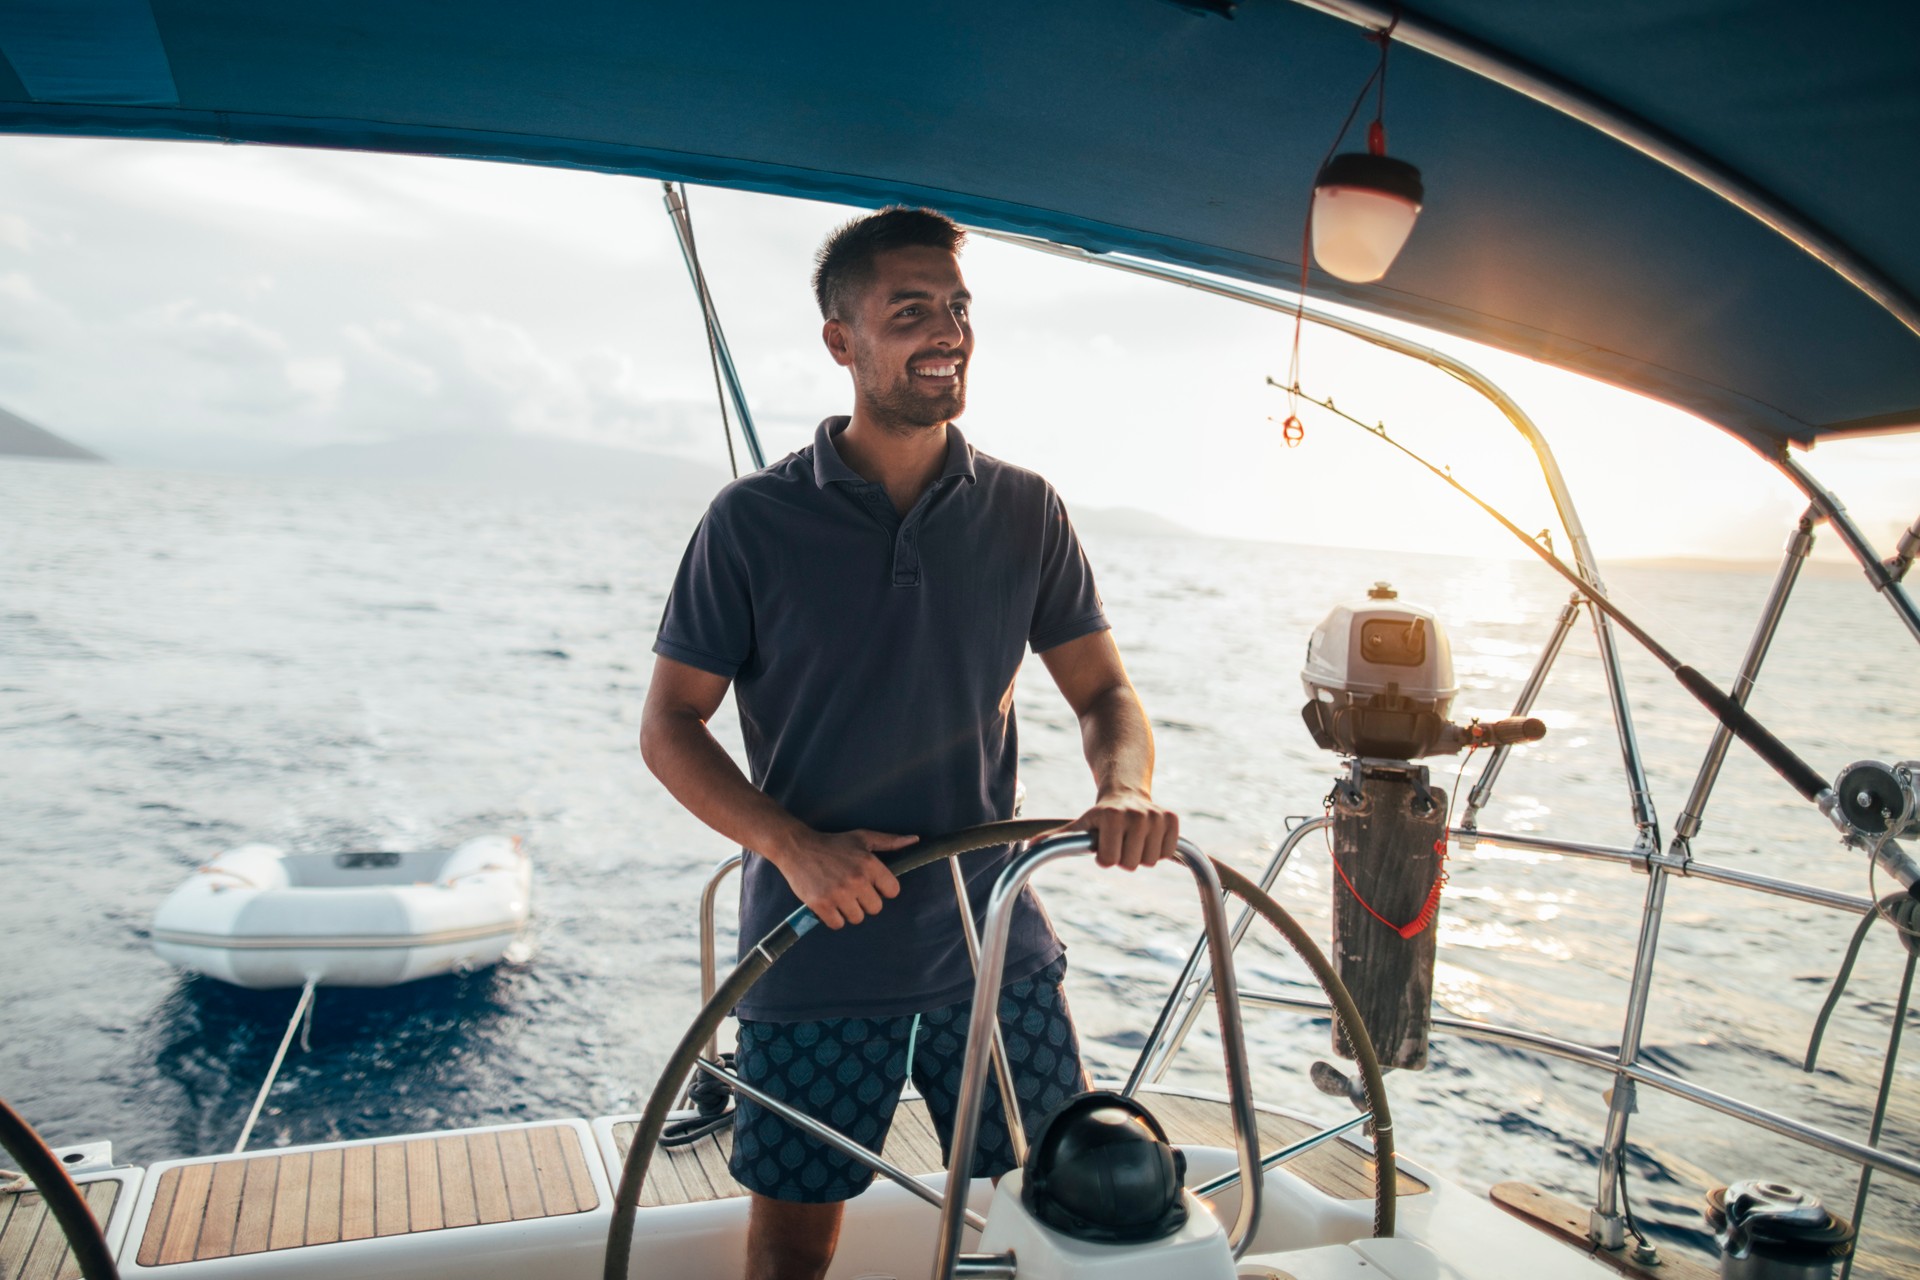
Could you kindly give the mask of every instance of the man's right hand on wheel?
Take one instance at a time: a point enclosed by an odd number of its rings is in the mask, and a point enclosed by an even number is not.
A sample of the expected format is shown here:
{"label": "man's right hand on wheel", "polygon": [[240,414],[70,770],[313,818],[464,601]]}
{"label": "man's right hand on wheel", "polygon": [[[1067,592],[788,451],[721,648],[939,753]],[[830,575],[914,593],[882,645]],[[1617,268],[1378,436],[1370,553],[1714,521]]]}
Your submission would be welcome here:
{"label": "man's right hand on wheel", "polygon": [[808,830],[796,836],[788,850],[772,858],[795,895],[830,929],[860,923],[868,916],[879,913],[886,900],[899,894],[899,881],[875,853],[895,851],[917,842],[918,837],[859,829],[835,834]]}

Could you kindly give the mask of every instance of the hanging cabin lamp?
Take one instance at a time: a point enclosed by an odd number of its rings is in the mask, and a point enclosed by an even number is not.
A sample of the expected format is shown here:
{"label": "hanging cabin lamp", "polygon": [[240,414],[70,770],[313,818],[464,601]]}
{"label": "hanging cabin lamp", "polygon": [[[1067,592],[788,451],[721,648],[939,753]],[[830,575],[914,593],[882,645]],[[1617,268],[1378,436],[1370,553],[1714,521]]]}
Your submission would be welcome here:
{"label": "hanging cabin lamp", "polygon": [[1368,151],[1337,154],[1320,170],[1315,182],[1310,219],[1313,258],[1324,271],[1351,283],[1369,283],[1382,279],[1403,247],[1423,206],[1424,192],[1420,172],[1414,165],[1386,155],[1384,129],[1377,118],[1369,128]]}

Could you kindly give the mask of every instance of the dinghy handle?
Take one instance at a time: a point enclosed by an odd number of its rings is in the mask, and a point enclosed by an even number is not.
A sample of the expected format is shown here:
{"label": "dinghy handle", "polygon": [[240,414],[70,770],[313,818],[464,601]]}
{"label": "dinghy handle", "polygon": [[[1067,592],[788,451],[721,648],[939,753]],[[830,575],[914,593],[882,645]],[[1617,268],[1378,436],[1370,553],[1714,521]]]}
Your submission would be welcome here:
{"label": "dinghy handle", "polygon": [[[237,871],[212,863],[206,863],[195,868],[195,874],[206,875],[222,875],[230,877],[241,886],[256,889],[260,887],[255,881]],[[232,886],[216,884],[213,888],[217,891]]]}

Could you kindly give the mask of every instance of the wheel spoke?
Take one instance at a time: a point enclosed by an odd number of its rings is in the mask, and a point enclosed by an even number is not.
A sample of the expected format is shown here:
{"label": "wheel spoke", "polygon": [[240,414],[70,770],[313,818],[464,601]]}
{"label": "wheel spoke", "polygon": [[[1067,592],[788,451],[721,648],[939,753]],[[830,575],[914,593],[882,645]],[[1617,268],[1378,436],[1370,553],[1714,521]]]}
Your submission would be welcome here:
{"label": "wheel spoke", "polygon": [[[1373,1114],[1368,1111],[1281,1148],[1262,1158],[1260,1168],[1265,1171],[1286,1163],[1371,1120]],[[1242,1173],[1237,1168],[1191,1190],[1195,1195],[1204,1199],[1240,1182]]]}
{"label": "wheel spoke", "polygon": [[[936,1208],[943,1204],[941,1193],[917,1177],[823,1123],[797,1110],[789,1104],[745,1083],[736,1074],[713,1062],[701,1058],[695,1065],[701,1072],[725,1082],[741,1096],[772,1112],[809,1136],[860,1162]],[[985,1218],[970,1210],[965,1210],[965,1220],[976,1230],[984,1230]]]}

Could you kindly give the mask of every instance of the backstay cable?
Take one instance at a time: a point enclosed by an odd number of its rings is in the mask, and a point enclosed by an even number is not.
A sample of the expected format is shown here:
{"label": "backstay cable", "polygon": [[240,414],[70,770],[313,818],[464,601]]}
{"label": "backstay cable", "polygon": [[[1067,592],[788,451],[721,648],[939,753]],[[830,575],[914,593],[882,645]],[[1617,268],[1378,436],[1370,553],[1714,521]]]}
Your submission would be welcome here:
{"label": "backstay cable", "polygon": [[297,1030],[301,1028],[303,1020],[310,1010],[318,979],[309,977],[290,1018],[265,1080],[254,1102],[232,1154],[242,1153],[248,1144],[251,1134]]}
{"label": "backstay cable", "polygon": [[[693,277],[701,308],[712,373],[731,473],[734,479],[739,479],[739,470],[733,442],[729,411],[720,363],[717,321],[698,256],[686,193],[683,186],[678,193],[678,207],[669,200],[669,208],[684,239],[690,271]],[[674,192],[671,184],[666,184],[670,195]]]}
{"label": "backstay cable", "polygon": [[721,327],[716,306],[700,263],[687,202],[685,186],[663,181],[666,205],[673,223],[677,240],[701,309],[717,380],[724,381],[727,393],[722,405],[723,430],[726,430],[730,462],[733,458],[731,430],[726,422],[725,399],[730,397],[740,430],[755,468],[765,468],[766,460],[724,332]]}

